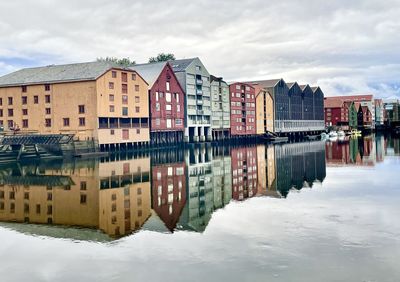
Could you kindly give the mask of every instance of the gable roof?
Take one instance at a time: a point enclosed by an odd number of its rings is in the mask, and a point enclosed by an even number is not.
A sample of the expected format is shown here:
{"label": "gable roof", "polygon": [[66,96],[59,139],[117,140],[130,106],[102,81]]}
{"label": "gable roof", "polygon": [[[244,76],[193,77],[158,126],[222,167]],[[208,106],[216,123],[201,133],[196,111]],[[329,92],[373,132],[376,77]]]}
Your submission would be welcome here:
{"label": "gable roof", "polygon": [[324,108],[341,108],[343,104],[343,102],[342,100],[335,97],[328,97],[324,98]]}
{"label": "gable roof", "polygon": [[313,89],[309,86],[311,85],[306,84],[304,85],[299,85],[302,91],[304,91],[307,87],[311,89],[311,90]]}
{"label": "gable roof", "polygon": [[169,61],[169,62],[172,67],[174,72],[182,72],[186,70],[187,68],[194,60],[198,59],[197,56],[196,58],[192,58],[184,59]]}
{"label": "gable roof", "polygon": [[136,71],[139,75],[143,77],[146,82],[148,83],[150,88],[151,88],[167,64],[167,62],[157,62],[155,63],[141,64],[130,67],[130,69]]}
{"label": "gable roof", "polygon": [[336,97],[346,101],[364,101],[373,100],[373,95],[371,94],[367,94],[369,95],[351,95],[335,96]]}
{"label": "gable roof", "polygon": [[276,84],[280,81],[284,79],[270,79],[272,80],[267,80],[251,81],[243,82],[254,86],[255,85],[259,85],[265,88],[268,88],[276,86]]}
{"label": "gable roof", "polygon": [[286,83],[289,89],[290,89],[298,82],[288,82],[290,83]]}
{"label": "gable roof", "polygon": [[41,84],[50,83],[65,82],[84,81],[95,80],[113,67],[121,68],[109,62],[95,62],[92,62],[60,65],[51,65],[42,67],[26,68],[14,72],[0,77],[0,87],[4,87],[24,85]]}

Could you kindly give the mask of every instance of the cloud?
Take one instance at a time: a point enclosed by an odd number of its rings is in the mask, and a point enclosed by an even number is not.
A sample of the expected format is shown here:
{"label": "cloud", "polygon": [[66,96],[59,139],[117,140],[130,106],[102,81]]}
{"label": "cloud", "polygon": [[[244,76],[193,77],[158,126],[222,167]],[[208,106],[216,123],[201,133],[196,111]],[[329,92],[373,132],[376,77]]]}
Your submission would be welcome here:
{"label": "cloud", "polygon": [[400,11],[400,4],[397,0],[381,1],[376,0],[332,1],[307,0],[303,1],[284,0],[272,2],[259,0],[237,1],[186,1],[182,0],[168,1],[91,1],[62,1],[39,0],[35,1],[1,1],[0,6],[0,75],[23,66],[90,61],[102,56],[130,57],[138,62],[146,62],[148,58],[162,52],[172,52],[179,58],[199,56],[212,74],[225,77],[228,81],[245,79],[282,77],[289,81],[295,80],[305,83],[321,85],[327,95],[370,92],[382,97],[400,95],[397,83],[400,71],[400,44],[398,15]]}

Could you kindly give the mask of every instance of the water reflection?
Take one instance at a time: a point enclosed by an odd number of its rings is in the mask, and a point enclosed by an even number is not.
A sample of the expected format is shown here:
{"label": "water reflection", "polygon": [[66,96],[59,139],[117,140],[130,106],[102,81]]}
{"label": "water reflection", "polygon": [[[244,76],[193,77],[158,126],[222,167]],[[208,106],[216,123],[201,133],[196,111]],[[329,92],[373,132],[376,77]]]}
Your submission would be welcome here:
{"label": "water reflection", "polygon": [[[317,182],[323,182],[326,176],[326,163],[336,165],[340,164],[369,165],[382,160],[386,154],[399,154],[399,140],[369,137],[364,139],[351,139],[340,142],[326,142],[318,141],[267,146],[263,144],[243,146],[214,146],[203,144],[184,149],[157,151],[148,153],[117,155],[96,159],[55,160],[32,163],[7,165],[0,168],[0,222],[15,222],[7,227],[36,234],[38,225],[49,227],[40,234],[52,236],[61,232],[63,237],[73,237],[65,230],[72,230],[76,233],[83,234],[79,239],[95,240],[116,239],[142,229],[163,232],[172,232],[176,230],[186,230],[202,232],[206,229],[214,211],[227,205],[232,201],[243,201],[254,196],[264,196],[280,198],[287,197],[291,191],[313,186]],[[107,234],[106,239],[98,234]]]}
{"label": "water reflection", "polygon": [[328,166],[349,166],[353,165],[360,166],[374,166],[376,163],[383,162],[385,156],[391,156],[400,155],[400,139],[395,138],[391,138],[391,136],[375,135],[371,135],[363,138],[350,138],[348,137],[342,140],[335,142],[326,142],[326,157]]}

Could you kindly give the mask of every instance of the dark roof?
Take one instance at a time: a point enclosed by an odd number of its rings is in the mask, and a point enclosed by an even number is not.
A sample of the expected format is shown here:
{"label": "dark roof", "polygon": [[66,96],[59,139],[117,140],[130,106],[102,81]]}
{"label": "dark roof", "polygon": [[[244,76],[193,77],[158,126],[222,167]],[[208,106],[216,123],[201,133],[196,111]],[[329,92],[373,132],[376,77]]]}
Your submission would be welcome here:
{"label": "dark roof", "polygon": [[139,64],[131,67],[129,68],[135,71],[148,83],[150,88],[152,87],[154,83],[160,75],[162,71],[165,67],[167,63],[168,62],[156,62],[158,63]]}
{"label": "dark roof", "polygon": [[316,86],[311,87],[312,91],[315,92],[316,92],[316,90],[320,87]]}
{"label": "dark roof", "polygon": [[174,72],[181,72],[185,71],[188,66],[195,60],[198,58],[190,58],[188,59],[184,59],[169,61],[169,62],[172,67]]}
{"label": "dark roof", "polygon": [[265,88],[273,87],[276,86],[277,83],[283,79],[272,79],[270,80],[265,80],[255,81],[251,81],[243,82],[254,86],[255,85],[259,85]]}
{"label": "dark roof", "polygon": [[217,81],[223,81],[223,78],[221,77],[217,77],[213,75],[210,75],[210,82]]}
{"label": "dark roof", "polygon": [[49,83],[64,82],[82,81],[95,80],[110,69],[117,66],[107,62],[99,62],[92,62],[60,65],[51,65],[43,67],[28,68],[22,69],[0,77],[0,87],[37,84]]}
{"label": "dark roof", "polygon": [[[309,87],[309,85],[307,84],[305,85],[299,85],[302,91],[304,91],[307,86]],[[311,87],[310,86],[310,88],[311,88]]]}

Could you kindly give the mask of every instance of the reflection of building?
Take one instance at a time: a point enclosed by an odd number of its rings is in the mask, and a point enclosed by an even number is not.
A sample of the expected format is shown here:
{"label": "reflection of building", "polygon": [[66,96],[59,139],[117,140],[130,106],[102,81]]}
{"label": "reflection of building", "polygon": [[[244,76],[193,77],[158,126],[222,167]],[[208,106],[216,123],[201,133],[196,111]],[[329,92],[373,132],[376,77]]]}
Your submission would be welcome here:
{"label": "reflection of building", "polygon": [[150,162],[148,157],[132,160],[100,163],[96,160],[67,162],[54,162],[28,166],[16,167],[1,170],[0,177],[0,220],[5,221],[38,223],[47,223],[51,224],[95,228],[99,228],[112,237],[128,234],[140,227],[150,214],[150,187],[149,176]]}
{"label": "reflection of building", "polygon": [[272,190],[275,189],[285,198],[292,188],[301,189],[305,186],[311,187],[315,181],[322,182],[326,176],[325,151],[324,142],[308,142],[277,145],[274,147],[275,167],[275,175]]}
{"label": "reflection of building", "polygon": [[228,148],[224,147],[215,147],[213,151],[212,168],[213,177],[214,209],[222,208],[229,203],[232,198],[232,186],[231,163],[231,159]]}
{"label": "reflection of building", "polygon": [[229,87],[227,83],[220,77],[219,78],[211,75],[211,106],[212,112],[211,121],[213,140],[217,140],[222,139],[230,135],[230,100]]}
{"label": "reflection of building", "polygon": [[199,231],[203,231],[207,225],[212,213],[214,209],[214,200],[212,172],[212,148],[207,144],[201,144],[203,145],[193,147],[189,150],[185,152],[186,165],[188,170],[187,177],[187,196],[186,205],[179,221],[181,228]]}
{"label": "reflection of building", "polygon": [[377,141],[382,137],[367,136],[369,137],[355,139],[349,138],[343,141],[337,142],[330,142],[326,143],[326,159],[329,166],[358,165],[367,166],[371,166],[375,165],[376,161],[383,161],[383,150],[382,146],[381,141]]}
{"label": "reflection of building", "polygon": [[232,198],[236,200],[243,200],[255,196],[257,193],[257,147],[242,147],[240,148],[234,148],[231,150],[232,166]]}
{"label": "reflection of building", "polygon": [[100,201],[99,208],[99,228],[111,236],[116,237],[128,234],[141,227],[150,215],[151,202],[150,195],[150,181],[149,177],[150,167],[150,158],[136,159],[122,161],[99,163],[99,170],[100,185],[101,189],[99,193]]}
{"label": "reflection of building", "polygon": [[179,162],[175,163],[171,163],[155,165],[152,168],[152,206],[154,210],[170,231],[174,230],[179,219],[186,202],[186,166],[184,162]]}

